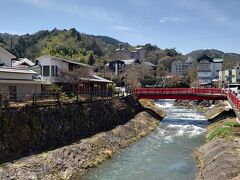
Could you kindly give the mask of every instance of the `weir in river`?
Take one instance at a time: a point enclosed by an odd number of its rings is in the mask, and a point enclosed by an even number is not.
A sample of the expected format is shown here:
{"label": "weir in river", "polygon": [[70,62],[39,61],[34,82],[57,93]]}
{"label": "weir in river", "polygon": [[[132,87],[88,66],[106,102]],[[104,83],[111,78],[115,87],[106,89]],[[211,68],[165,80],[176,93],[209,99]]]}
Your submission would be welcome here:
{"label": "weir in river", "polygon": [[196,166],[195,161],[192,155],[194,149],[203,144],[205,128],[208,123],[204,116],[192,109],[186,109],[173,106],[174,102],[173,100],[160,100],[155,102],[160,108],[164,108],[168,115],[163,119],[155,131],[146,137],[143,138],[138,142],[121,151],[121,152],[97,167],[91,170],[83,177],[78,179],[93,180],[97,179],[100,180],[121,180],[123,179],[130,180],[149,179],[147,180],[166,179],[180,179],[189,180],[195,178],[196,170]]}

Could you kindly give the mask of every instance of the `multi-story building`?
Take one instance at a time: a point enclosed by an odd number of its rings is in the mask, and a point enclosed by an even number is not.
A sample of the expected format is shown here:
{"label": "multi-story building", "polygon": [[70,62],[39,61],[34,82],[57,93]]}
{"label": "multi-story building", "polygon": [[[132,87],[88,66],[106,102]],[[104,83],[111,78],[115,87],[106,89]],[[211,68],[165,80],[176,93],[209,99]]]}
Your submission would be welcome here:
{"label": "multi-story building", "polygon": [[119,48],[115,50],[115,54],[117,59],[133,59],[138,60],[142,62],[145,60],[145,52],[144,48],[140,47],[137,48],[133,51],[129,51],[129,44],[127,43],[120,43],[119,46]]}
{"label": "multi-story building", "polygon": [[240,63],[238,63],[232,70],[232,83],[240,83]]}
{"label": "multi-story building", "polygon": [[185,62],[179,60],[175,61],[172,62],[171,68],[171,72],[176,75],[181,76],[186,76],[188,72],[191,68],[192,66],[193,60],[191,56],[189,56]]}
{"label": "multi-story building", "polygon": [[183,76],[183,64],[185,64],[181,61],[179,60],[177,61],[173,61],[171,67],[171,71],[174,75],[175,74],[179,76]]}
{"label": "multi-story building", "polygon": [[201,86],[203,86],[212,85],[212,81],[214,80],[218,80],[219,78],[219,71],[223,70],[222,69],[222,67],[223,59],[214,59],[210,57],[206,56],[208,55],[203,55],[203,56],[197,59],[198,63],[198,80]]}
{"label": "multi-story building", "polygon": [[150,62],[142,62],[138,60],[134,59],[131,59],[127,60],[118,60],[112,61],[105,65],[105,68],[107,68],[115,74],[113,75],[118,75],[124,72],[125,68],[133,65],[142,65],[140,64],[147,66],[145,67],[149,67],[153,72],[154,70],[153,74],[156,75],[156,73],[157,65],[154,64]]}
{"label": "multi-story building", "polygon": [[[36,59],[40,62],[41,69],[41,73],[42,79],[50,83],[58,84],[62,84],[63,85],[71,83],[74,79],[74,78],[78,78],[82,83],[78,86],[79,91],[106,91],[109,83],[113,82],[98,76],[93,73],[93,67],[86,64],[71,60],[69,60],[52,56],[48,55],[44,55]],[[81,74],[74,74],[74,70],[81,67],[85,71]],[[62,76],[66,75],[70,77],[69,78],[65,78]],[[71,76],[70,78],[71,74],[73,74],[72,77]]]}
{"label": "multi-story building", "polygon": [[219,85],[222,87],[228,86],[226,85],[232,82],[231,75],[232,71],[230,70],[221,70],[223,71],[219,71]]}

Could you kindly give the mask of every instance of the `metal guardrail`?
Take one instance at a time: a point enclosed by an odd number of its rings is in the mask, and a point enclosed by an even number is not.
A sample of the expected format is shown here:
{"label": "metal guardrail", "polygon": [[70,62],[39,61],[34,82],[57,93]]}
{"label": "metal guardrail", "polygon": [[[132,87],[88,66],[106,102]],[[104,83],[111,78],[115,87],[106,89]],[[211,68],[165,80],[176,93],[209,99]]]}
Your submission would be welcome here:
{"label": "metal guardrail", "polygon": [[19,107],[17,106],[34,105],[38,106],[49,105],[57,105],[69,103],[73,103],[84,102],[89,101],[89,102],[101,100],[107,100],[118,97],[124,97],[125,95],[124,93],[120,93],[120,92],[115,93],[108,91],[97,92],[93,91],[94,92],[86,91],[82,91],[77,93],[72,92],[56,93],[42,92],[44,93],[17,93],[16,95],[12,95],[5,93],[0,93],[0,108],[5,108],[10,106]]}

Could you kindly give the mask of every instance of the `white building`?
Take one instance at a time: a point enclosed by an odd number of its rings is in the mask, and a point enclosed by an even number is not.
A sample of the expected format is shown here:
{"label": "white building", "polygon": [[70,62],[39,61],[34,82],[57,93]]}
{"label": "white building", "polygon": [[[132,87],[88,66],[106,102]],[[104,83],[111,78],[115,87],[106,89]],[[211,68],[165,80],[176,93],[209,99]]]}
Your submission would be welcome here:
{"label": "white building", "polygon": [[236,65],[232,70],[232,83],[240,83],[240,63]]}
{"label": "white building", "polygon": [[129,44],[127,43],[119,43],[119,48],[115,50],[115,54],[117,59],[133,59],[138,60],[142,62],[145,61],[145,49],[142,47],[138,47],[134,49],[136,50],[130,51],[129,50]]}
{"label": "white building", "polygon": [[219,79],[219,71],[223,70],[222,69],[222,67],[223,59],[213,59],[205,55],[203,55],[203,56],[197,59],[198,63],[198,80],[200,84],[201,85],[203,86],[208,85],[212,85],[212,82]]}
{"label": "white building", "polygon": [[181,76],[186,76],[188,72],[192,67],[193,60],[191,56],[189,56],[185,62],[179,60],[175,61],[172,62],[171,67],[171,72],[176,75]]}
{"label": "white building", "polygon": [[185,64],[181,61],[180,60],[176,61],[173,61],[171,65],[171,72],[176,75],[181,76],[183,76],[183,64]]}
{"label": "white building", "polygon": [[35,79],[34,76],[36,72],[30,70],[12,69],[14,68],[1,67],[0,70],[0,93],[1,95],[9,97],[11,99],[22,99],[26,97],[35,93],[41,93],[41,85],[42,81],[39,79]]}
{"label": "white building", "polygon": [[15,57],[17,56],[15,56],[6,50],[0,47],[0,66],[8,66],[8,67],[12,66],[12,60],[17,58]]}
{"label": "white building", "polygon": [[41,75],[43,80],[49,82],[49,83],[64,84],[69,82],[63,82],[65,81],[62,77],[62,72],[68,72],[72,71],[76,68],[81,67],[87,68],[89,72],[89,77],[86,77],[87,81],[81,87],[81,91],[106,91],[107,89],[107,85],[113,82],[106,79],[100,77],[94,74],[93,73],[93,67],[86,64],[71,60],[69,60],[52,56],[48,55],[44,55],[36,59],[39,60],[41,68]]}
{"label": "white building", "polygon": [[12,55],[11,53],[7,51],[2,48],[0,48],[0,65],[1,63],[0,70],[0,94],[3,96],[7,98],[14,99],[22,99],[31,94],[36,93],[40,93],[41,91],[41,85],[42,81],[41,80],[36,78],[35,76],[37,73],[33,71],[26,68],[20,68],[12,67],[12,60],[16,60],[16,56]]}

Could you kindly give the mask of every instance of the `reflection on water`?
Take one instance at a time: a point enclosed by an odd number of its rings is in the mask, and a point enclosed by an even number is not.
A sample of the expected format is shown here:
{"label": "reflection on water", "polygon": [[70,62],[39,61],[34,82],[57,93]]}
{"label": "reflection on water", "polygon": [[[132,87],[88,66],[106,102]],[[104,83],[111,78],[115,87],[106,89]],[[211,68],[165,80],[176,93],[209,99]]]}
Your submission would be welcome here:
{"label": "reflection on water", "polygon": [[108,160],[96,168],[89,171],[89,173],[80,179],[92,180],[97,179],[106,180],[110,179],[117,180],[139,180],[143,179],[154,180],[158,179],[183,180],[194,179],[196,169],[194,160],[192,156],[193,149],[203,143],[204,138],[203,137],[207,123],[206,119],[200,114],[190,109],[184,109],[173,106],[173,101],[169,100],[161,101],[163,100],[155,102],[159,107],[163,108],[167,111],[167,115],[153,133],[134,144],[123,150],[119,154],[115,155],[112,159]]}

